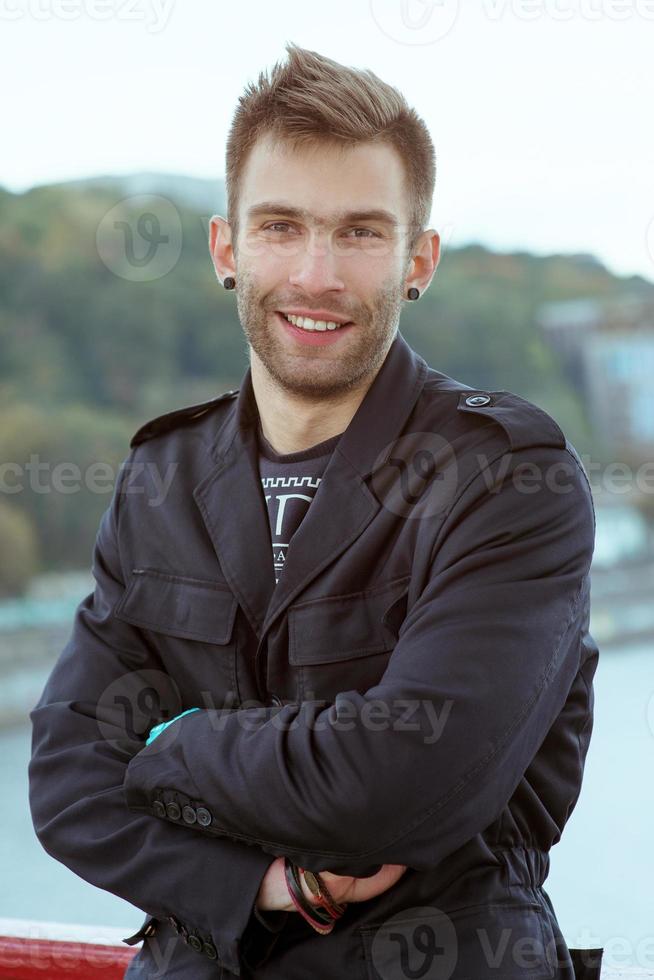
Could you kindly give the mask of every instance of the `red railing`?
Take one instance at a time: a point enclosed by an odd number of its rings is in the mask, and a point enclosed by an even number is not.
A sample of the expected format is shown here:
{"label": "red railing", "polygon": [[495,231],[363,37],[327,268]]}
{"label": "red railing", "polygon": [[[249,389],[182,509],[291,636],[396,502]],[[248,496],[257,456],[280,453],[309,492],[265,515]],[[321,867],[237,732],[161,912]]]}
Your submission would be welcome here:
{"label": "red railing", "polygon": [[139,947],[128,947],[121,943],[122,938],[133,932],[134,928],[123,930],[106,927],[96,927],[14,919],[0,919],[0,980],[74,980],[86,980],[96,976],[104,980],[122,980],[128,965]]}
{"label": "red railing", "polygon": [[[141,946],[126,947],[121,940],[135,931],[133,926],[122,929],[0,918],[0,980],[93,980],[123,980],[128,964]],[[617,967],[603,964],[601,971],[602,980],[654,980],[654,970],[632,966]]]}

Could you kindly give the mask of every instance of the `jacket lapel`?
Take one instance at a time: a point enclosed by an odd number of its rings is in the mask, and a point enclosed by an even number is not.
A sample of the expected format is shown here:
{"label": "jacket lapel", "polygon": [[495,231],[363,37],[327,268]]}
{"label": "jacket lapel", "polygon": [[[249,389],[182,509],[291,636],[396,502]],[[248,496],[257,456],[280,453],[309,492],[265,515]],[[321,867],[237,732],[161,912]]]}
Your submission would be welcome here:
{"label": "jacket lapel", "polygon": [[219,462],[193,492],[226,577],[259,639],[302,590],[330,563],[340,556],[364,530],[381,507],[365,479],[385,461],[416,403],[429,369],[425,361],[409,347],[399,330],[380,369],[332,455],[312,503],[291,540],[281,578],[276,587],[272,557],[272,542],[264,495],[259,475],[256,430],[258,411],[248,367],[231,415],[217,435],[213,453]]}
{"label": "jacket lapel", "polygon": [[224,574],[257,636],[261,636],[263,623],[275,585],[275,578],[272,554],[272,542],[266,505],[258,469],[258,449],[256,431],[256,408],[248,369],[231,414],[218,433],[213,449],[213,455],[217,462],[206,477],[195,487],[193,493]]}

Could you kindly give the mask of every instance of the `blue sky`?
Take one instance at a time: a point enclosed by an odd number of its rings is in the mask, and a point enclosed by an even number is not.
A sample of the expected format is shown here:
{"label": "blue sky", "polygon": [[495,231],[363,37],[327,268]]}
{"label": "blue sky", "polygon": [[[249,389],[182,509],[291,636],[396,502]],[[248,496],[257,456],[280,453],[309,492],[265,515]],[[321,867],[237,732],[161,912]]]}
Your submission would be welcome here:
{"label": "blue sky", "polygon": [[654,99],[654,0],[478,0],[465,6],[456,0],[334,0],[324,5],[297,0],[253,0],[227,5],[201,0],[0,0],[0,73],[5,103],[0,184],[14,191],[36,184],[90,175],[151,170],[211,177],[224,174],[224,145],[235,103],[245,84],[285,56],[284,44],[289,40],[350,65],[370,69],[399,88],[427,122],[436,148],[438,172],[432,219],[446,247],[476,240],[500,250],[527,249],[536,252],[593,252],[617,274],[639,273],[654,281],[654,127],[650,124]]}

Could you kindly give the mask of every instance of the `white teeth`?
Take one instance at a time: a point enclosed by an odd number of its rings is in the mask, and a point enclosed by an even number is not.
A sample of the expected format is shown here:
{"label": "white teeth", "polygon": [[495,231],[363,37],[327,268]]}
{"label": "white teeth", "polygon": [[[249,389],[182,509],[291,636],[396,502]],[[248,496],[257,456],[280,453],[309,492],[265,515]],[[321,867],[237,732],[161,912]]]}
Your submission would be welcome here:
{"label": "white teeth", "polygon": [[284,314],[286,318],[293,324],[303,329],[311,331],[315,330],[320,331],[339,329],[342,325],[331,321],[315,321],[308,317],[302,317],[289,314]]}

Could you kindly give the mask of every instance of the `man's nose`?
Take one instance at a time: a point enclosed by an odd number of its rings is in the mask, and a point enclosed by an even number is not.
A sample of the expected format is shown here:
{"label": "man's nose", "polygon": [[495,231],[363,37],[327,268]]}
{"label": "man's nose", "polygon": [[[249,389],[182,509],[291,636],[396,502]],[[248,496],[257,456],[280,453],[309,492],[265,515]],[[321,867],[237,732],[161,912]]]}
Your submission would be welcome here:
{"label": "man's nose", "polygon": [[344,289],[344,282],[341,274],[343,258],[336,255],[329,236],[325,235],[312,235],[298,252],[292,265],[293,270],[289,276],[289,283],[302,289],[306,292],[319,294],[326,291]]}

